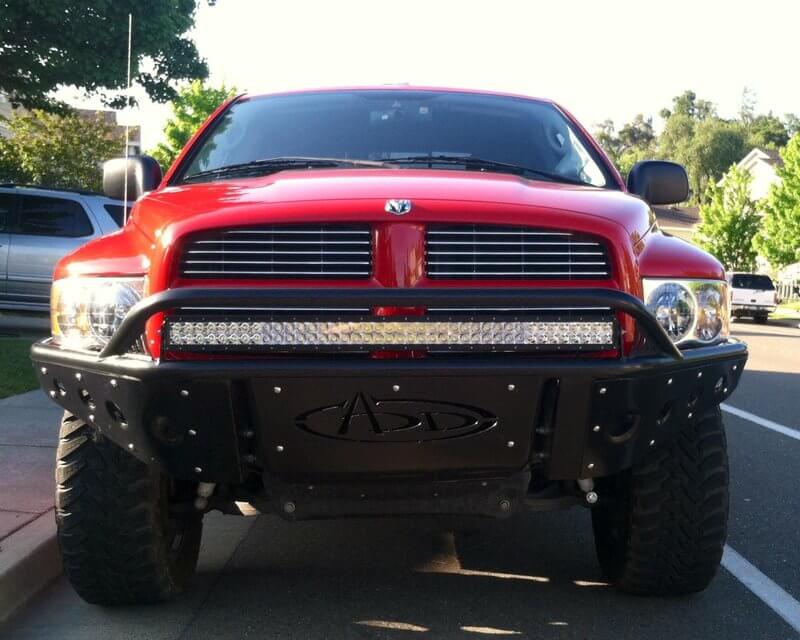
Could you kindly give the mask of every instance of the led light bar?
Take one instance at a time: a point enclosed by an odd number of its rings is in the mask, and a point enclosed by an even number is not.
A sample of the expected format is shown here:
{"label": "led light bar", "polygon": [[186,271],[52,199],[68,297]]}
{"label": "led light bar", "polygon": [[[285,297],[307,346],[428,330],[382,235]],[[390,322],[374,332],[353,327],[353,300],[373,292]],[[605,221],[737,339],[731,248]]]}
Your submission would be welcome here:
{"label": "led light bar", "polygon": [[444,321],[428,320],[318,320],[218,321],[171,319],[166,322],[165,339],[167,348],[173,350],[292,350],[299,349],[322,350],[438,347],[489,350],[509,350],[571,347],[605,349],[614,347],[615,325],[614,320],[566,321],[487,320]]}

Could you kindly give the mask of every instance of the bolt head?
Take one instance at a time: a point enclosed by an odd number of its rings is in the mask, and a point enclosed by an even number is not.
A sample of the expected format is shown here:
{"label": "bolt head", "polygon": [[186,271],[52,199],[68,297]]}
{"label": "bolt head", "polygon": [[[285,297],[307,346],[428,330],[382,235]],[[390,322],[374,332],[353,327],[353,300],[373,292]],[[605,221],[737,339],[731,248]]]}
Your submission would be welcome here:
{"label": "bolt head", "polygon": [[688,418],[692,418],[693,417],[693,413],[691,412],[688,413]]}
{"label": "bolt head", "polygon": [[392,387],[393,392],[399,392],[400,390],[400,386],[395,384]]}
{"label": "bolt head", "polygon": [[194,429],[188,429],[188,435],[193,437],[197,435],[197,431]]}
{"label": "bolt head", "polygon": [[278,451],[279,453],[284,451],[284,446],[282,445],[277,445],[275,449],[276,449],[277,453]]}
{"label": "bolt head", "polygon": [[183,397],[188,397],[189,395],[189,391],[185,389],[181,389],[183,390],[180,390],[180,395]]}
{"label": "bolt head", "polygon": [[280,386],[276,386],[272,389],[275,394],[279,394],[282,392],[282,388]]}
{"label": "bolt head", "polygon": [[513,441],[508,441],[507,443],[507,447],[510,448],[514,448],[515,446],[515,442]]}
{"label": "bolt head", "polygon": [[598,499],[598,495],[595,491],[591,491],[586,494],[585,498],[587,503],[592,505],[597,503]]}
{"label": "bolt head", "polygon": [[202,473],[202,468],[198,466],[194,468],[194,472],[198,474]]}
{"label": "bolt head", "polygon": [[41,367],[40,370],[41,374],[44,375],[47,373],[47,368],[45,367]]}
{"label": "bolt head", "polygon": [[593,428],[593,432],[600,432],[601,428],[600,425],[595,425]]}
{"label": "bolt head", "polygon": [[673,379],[671,378],[670,377],[667,381],[667,385],[672,385],[673,383]]}
{"label": "bolt head", "polygon": [[75,376],[76,380],[81,381],[82,379],[82,374],[80,373],[76,373]]}
{"label": "bolt head", "polygon": [[96,417],[92,414],[89,414],[88,419],[90,422],[94,422],[95,418]]}
{"label": "bolt head", "polygon": [[510,511],[511,507],[511,503],[510,500],[506,499],[501,499],[498,504],[499,507],[501,511],[506,512]]}
{"label": "bolt head", "polygon": [[594,463],[589,463],[587,466],[588,469],[594,469],[595,465]]}
{"label": "bolt head", "polygon": [[701,371],[697,373],[697,378],[702,378],[702,371]]}
{"label": "bolt head", "polygon": [[116,379],[111,379],[110,381],[110,385],[112,388],[116,388],[118,384]]}
{"label": "bolt head", "polygon": [[56,396],[57,395],[55,390],[51,390],[50,392],[49,390],[49,394],[51,398],[55,398]]}
{"label": "bolt head", "polygon": [[130,443],[127,445],[129,450],[133,451],[135,448],[134,444],[132,443]]}
{"label": "bolt head", "polygon": [[736,371],[738,369],[738,365],[734,365],[732,368],[733,371]]}
{"label": "bolt head", "polygon": [[649,442],[649,446],[653,447],[656,443],[656,441],[654,439]]}
{"label": "bolt head", "polygon": [[599,390],[600,395],[605,395],[607,392],[607,388],[603,387]]}
{"label": "bolt head", "polygon": [[509,384],[507,387],[508,391],[512,392],[515,391],[516,387],[515,384]]}

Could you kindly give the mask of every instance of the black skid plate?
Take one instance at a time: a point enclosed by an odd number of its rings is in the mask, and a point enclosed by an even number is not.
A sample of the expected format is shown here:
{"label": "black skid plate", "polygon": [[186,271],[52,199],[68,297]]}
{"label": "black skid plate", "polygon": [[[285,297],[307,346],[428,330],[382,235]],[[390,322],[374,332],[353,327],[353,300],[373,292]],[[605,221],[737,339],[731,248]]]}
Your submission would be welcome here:
{"label": "black skid plate", "polygon": [[538,376],[382,377],[360,377],[287,378],[255,380],[252,385],[261,438],[270,470],[274,473],[307,476],[332,473],[402,473],[518,469],[526,465],[529,458],[534,421],[540,393],[541,380]]}

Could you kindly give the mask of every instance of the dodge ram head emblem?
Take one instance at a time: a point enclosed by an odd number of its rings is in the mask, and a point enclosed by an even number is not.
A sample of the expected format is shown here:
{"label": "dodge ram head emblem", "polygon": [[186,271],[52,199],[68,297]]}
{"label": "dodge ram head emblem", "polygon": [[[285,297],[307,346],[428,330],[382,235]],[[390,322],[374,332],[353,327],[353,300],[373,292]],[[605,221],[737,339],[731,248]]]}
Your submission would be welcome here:
{"label": "dodge ram head emblem", "polygon": [[470,436],[497,427],[498,419],[493,413],[479,407],[458,403],[420,399],[379,399],[364,393],[357,393],[353,396],[338,403],[320,407],[303,412],[295,418],[296,426],[306,432],[329,438],[366,442],[416,442],[426,440],[450,439]]}
{"label": "dodge ram head emblem", "polygon": [[385,207],[385,211],[394,215],[401,216],[410,212],[412,207],[411,201],[407,199],[391,199],[386,201]]}

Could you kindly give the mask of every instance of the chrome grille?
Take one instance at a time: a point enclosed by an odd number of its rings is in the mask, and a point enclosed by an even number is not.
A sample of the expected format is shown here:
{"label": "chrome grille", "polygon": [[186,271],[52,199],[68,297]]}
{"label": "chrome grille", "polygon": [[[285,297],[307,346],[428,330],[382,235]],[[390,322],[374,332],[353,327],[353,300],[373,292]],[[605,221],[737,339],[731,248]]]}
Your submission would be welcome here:
{"label": "chrome grille", "polygon": [[428,227],[426,238],[426,256],[428,277],[446,279],[531,279],[554,280],[604,279],[610,277],[610,263],[604,242],[587,234],[522,227],[479,225],[437,225]]}
{"label": "chrome grille", "polygon": [[368,278],[372,271],[371,229],[368,225],[315,224],[311,225],[281,225],[207,231],[192,237],[183,250],[180,263],[180,275],[189,278],[218,279],[238,278],[243,279],[308,279],[323,278],[356,279]]}

